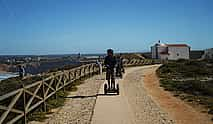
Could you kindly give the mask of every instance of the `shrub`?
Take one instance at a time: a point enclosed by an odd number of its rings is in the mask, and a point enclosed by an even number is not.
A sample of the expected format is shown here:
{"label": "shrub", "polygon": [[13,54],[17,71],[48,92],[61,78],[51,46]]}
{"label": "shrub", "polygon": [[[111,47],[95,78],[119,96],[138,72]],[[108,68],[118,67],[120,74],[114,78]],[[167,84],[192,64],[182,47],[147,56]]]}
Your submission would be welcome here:
{"label": "shrub", "polygon": [[208,61],[188,60],[178,60],[176,61],[170,61],[167,63],[161,66],[157,71],[157,73],[160,78],[160,86],[164,88],[166,90],[173,92],[175,96],[179,97],[183,100],[185,100],[189,102],[196,102],[202,105],[207,108],[208,108],[208,112],[209,114],[213,114],[213,107],[212,109],[213,103],[213,80],[202,81],[199,79],[210,77],[210,79],[213,78],[213,64]]}

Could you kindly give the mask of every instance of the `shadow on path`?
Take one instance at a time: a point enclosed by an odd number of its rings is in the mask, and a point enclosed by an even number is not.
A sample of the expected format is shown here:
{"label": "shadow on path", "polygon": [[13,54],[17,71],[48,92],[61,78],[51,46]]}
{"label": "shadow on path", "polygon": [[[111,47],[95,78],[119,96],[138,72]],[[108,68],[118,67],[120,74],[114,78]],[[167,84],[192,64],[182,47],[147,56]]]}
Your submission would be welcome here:
{"label": "shadow on path", "polygon": [[77,96],[73,96],[63,97],[66,98],[70,98],[74,99],[79,98],[83,99],[84,98],[88,98],[100,96],[116,96],[118,94],[112,94],[114,93],[110,94],[98,94],[85,96],[79,96],[81,95]]}

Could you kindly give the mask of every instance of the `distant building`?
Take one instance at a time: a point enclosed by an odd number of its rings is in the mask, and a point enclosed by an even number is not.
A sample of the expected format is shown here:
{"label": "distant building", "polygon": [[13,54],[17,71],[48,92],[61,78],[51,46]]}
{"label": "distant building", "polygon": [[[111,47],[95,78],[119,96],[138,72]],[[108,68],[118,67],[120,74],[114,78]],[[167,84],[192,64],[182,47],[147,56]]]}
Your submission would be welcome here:
{"label": "distant building", "polygon": [[213,59],[213,48],[208,49],[204,50],[204,55],[203,53],[202,59]]}
{"label": "distant building", "polygon": [[189,59],[190,49],[190,47],[186,44],[166,44],[160,43],[160,40],[159,42],[155,44],[155,45],[151,47],[152,58],[154,59],[169,60],[188,59]]}

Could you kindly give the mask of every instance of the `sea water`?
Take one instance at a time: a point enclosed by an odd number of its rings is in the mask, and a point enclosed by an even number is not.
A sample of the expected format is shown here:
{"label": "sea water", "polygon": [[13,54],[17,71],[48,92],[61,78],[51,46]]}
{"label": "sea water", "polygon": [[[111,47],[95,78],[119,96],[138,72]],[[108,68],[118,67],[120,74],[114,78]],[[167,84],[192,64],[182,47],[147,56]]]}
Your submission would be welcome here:
{"label": "sea water", "polygon": [[15,77],[19,75],[12,73],[0,73],[0,81],[3,80],[7,79],[11,77]]}

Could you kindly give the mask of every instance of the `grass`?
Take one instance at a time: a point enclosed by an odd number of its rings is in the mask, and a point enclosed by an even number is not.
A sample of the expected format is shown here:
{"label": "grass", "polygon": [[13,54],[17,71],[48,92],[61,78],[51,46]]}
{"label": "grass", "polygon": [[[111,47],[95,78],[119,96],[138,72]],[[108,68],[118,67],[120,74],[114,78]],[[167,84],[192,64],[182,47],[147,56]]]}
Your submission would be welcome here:
{"label": "grass", "polygon": [[28,78],[23,79],[19,77],[14,77],[4,80],[3,79],[0,83],[0,96],[12,91],[16,90],[17,89],[22,88],[23,84],[24,86],[27,85],[34,83],[34,82],[42,80],[42,78],[46,78],[48,76],[38,76],[36,75]]}
{"label": "grass", "polygon": [[196,60],[180,60],[176,61],[171,61],[166,64],[162,65],[157,71],[157,73],[160,78],[160,86],[164,88],[165,90],[170,91],[174,94],[174,96],[181,98],[181,99],[190,103],[198,104],[202,106],[206,109],[208,114],[212,114],[213,116],[213,61],[205,60],[200,61]]}

